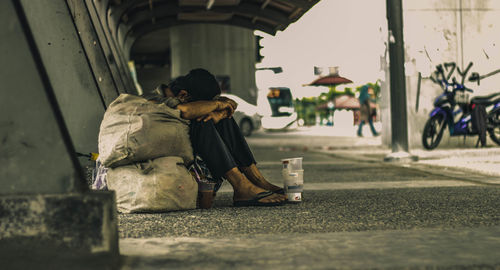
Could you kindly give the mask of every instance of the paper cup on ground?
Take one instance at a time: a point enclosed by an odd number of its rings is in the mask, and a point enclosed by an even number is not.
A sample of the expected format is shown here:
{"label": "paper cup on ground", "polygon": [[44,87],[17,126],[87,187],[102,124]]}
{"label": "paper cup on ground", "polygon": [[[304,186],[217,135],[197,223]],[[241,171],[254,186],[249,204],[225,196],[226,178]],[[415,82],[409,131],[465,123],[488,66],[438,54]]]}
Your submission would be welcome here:
{"label": "paper cup on ground", "polygon": [[284,180],[284,190],[289,202],[297,203],[302,201],[303,183],[303,176],[303,172],[300,173],[302,177],[300,175],[299,177],[299,172],[289,172],[287,176]]}

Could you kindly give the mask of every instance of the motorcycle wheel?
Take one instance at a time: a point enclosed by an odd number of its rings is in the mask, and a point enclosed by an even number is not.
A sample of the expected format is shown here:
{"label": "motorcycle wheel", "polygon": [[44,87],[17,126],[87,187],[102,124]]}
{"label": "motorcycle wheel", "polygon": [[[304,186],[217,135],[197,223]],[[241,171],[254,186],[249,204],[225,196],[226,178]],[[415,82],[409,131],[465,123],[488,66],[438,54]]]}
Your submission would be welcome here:
{"label": "motorcycle wheel", "polygon": [[425,125],[422,136],[422,141],[424,148],[430,150],[436,148],[439,144],[442,138],[446,126],[445,117],[441,114],[437,114],[429,119]]}
{"label": "motorcycle wheel", "polygon": [[496,108],[488,114],[488,116],[487,129],[491,139],[498,145],[500,145],[500,108]]}

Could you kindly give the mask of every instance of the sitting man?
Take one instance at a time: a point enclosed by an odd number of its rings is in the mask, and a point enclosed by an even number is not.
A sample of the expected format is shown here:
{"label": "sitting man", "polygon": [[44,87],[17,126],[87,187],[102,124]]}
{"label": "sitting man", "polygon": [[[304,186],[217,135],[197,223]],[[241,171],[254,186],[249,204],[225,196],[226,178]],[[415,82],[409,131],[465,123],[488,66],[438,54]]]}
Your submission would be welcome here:
{"label": "sitting man", "polygon": [[219,96],[221,92],[219,85],[214,76],[204,69],[193,69],[185,76],[181,76],[167,86],[163,85],[156,89],[153,95],[145,95],[147,99],[165,103],[168,106],[179,110],[182,118],[191,120],[190,129],[190,138],[194,153],[202,158],[215,178],[223,177],[228,180],[234,189],[233,206],[272,206],[279,205],[285,202],[286,198],[283,194],[283,189],[268,182],[256,167],[256,162],[246,141],[233,118],[231,117],[237,105],[233,100]]}

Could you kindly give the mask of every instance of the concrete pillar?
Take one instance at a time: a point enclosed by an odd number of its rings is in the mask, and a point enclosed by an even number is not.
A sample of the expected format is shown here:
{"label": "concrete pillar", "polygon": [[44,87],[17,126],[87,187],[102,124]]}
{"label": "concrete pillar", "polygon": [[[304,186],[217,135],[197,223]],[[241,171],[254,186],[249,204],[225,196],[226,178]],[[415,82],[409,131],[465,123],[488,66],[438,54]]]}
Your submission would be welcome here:
{"label": "concrete pillar", "polygon": [[0,98],[0,259],[2,269],[88,269],[90,264],[94,270],[116,262],[118,251],[117,220],[114,192],[88,192],[81,167],[75,155],[74,141],[86,148],[96,144],[85,136],[95,135],[95,125],[103,111],[103,105],[94,83],[88,63],[80,50],[75,28],[65,1],[57,0],[47,2],[6,0],[0,2],[0,56],[4,61],[0,68],[1,87]]}
{"label": "concrete pillar", "polygon": [[79,34],[80,40],[85,52],[87,58],[93,72],[93,76],[97,84],[101,96],[105,106],[109,105],[120,93],[116,90],[123,87],[118,79],[113,77],[112,69],[108,63],[111,62],[106,60],[106,56],[104,52],[105,45],[104,47],[105,39],[99,39],[96,29],[95,24],[93,24],[89,11],[84,1],[78,0],[66,0],[71,11],[72,16]]}
{"label": "concrete pillar", "polygon": [[[110,1],[85,0],[87,6],[94,20],[94,24],[97,28],[101,27],[101,34],[100,38],[102,42],[106,41],[109,49],[110,49],[110,55],[108,55],[109,60],[114,61],[109,65],[116,68],[123,83],[124,89],[117,89],[122,93],[127,93],[136,94],[137,90],[133,80],[130,74],[130,70],[128,66],[128,56],[124,54],[127,53],[121,46],[121,42],[117,40],[116,27],[113,20],[108,20],[108,15],[110,15]],[[98,21],[100,21],[100,26],[98,26]]]}
{"label": "concrete pillar", "polygon": [[43,1],[22,1],[26,16],[32,32],[34,40],[38,48],[50,81],[52,85],[58,102],[76,150],[80,152],[97,152],[97,138],[100,124],[105,108],[97,87],[95,79],[90,69],[84,50],[81,44],[66,2],[61,0],[45,2]]}
{"label": "concrete pillar", "polygon": [[169,67],[148,67],[144,68],[136,66],[138,80],[141,85],[142,89],[146,92],[152,91],[155,87],[161,84],[167,84],[170,80],[170,71]]}
{"label": "concrete pillar", "polygon": [[257,94],[255,79],[255,38],[252,30],[233,26],[206,24],[190,24],[180,26],[172,27],[170,32],[171,52],[171,72],[172,78],[185,74],[191,69],[200,67],[208,70],[217,76],[229,76],[230,80],[231,93],[241,97],[251,103],[256,104]]}

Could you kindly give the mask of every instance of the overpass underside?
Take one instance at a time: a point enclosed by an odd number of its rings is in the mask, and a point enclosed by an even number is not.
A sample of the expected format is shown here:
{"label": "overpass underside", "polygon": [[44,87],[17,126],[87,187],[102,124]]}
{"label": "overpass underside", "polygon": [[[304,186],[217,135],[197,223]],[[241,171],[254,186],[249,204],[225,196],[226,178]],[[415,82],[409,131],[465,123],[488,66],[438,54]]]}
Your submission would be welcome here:
{"label": "overpass underside", "polygon": [[[223,0],[207,1],[201,0],[158,1],[60,0],[44,1],[8,0],[0,2],[0,52],[3,60],[0,70],[2,81],[0,96],[0,152],[0,259],[6,268],[74,268],[74,262],[100,264],[96,257],[105,258],[118,254],[117,220],[114,193],[89,191],[83,167],[89,163],[75,153],[97,152],[97,139],[100,121],[107,106],[121,93],[140,94],[132,60],[136,63],[141,77],[170,79],[200,65],[222,75],[230,76],[244,94],[252,88],[255,59],[249,56],[255,47],[252,31],[257,29],[273,35],[298,19],[319,0],[257,0],[253,1]],[[245,73],[250,80],[237,79]],[[199,44],[207,47],[208,51],[199,50]],[[228,74],[226,65],[236,73]],[[239,57],[238,51],[246,52]],[[211,33],[202,39],[205,33]],[[67,265],[62,258],[67,258]]]}

